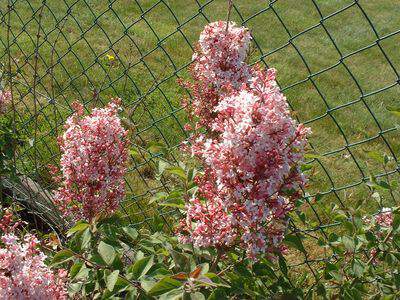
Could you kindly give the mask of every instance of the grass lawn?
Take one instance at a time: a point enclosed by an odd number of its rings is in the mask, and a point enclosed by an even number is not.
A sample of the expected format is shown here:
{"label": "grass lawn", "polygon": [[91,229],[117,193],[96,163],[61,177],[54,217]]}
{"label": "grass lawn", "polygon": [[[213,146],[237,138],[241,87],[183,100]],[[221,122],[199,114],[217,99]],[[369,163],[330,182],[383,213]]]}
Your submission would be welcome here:
{"label": "grass lawn", "polygon": [[[138,146],[138,152],[132,160],[128,181],[128,196],[124,208],[135,221],[144,222],[154,214],[154,208],[146,204],[146,197],[160,187],[154,180],[154,163],[152,157],[146,150],[151,142],[161,143],[169,147],[176,146],[185,136],[182,127],[185,121],[185,114],[180,107],[180,99],[187,94],[176,83],[177,77],[187,77],[186,67],[190,62],[193,47],[201,30],[207,22],[227,18],[227,1],[183,0],[118,0],[114,1],[94,0],[49,0],[44,7],[41,0],[13,0],[14,5],[11,14],[10,50],[12,55],[12,68],[19,73],[16,88],[18,99],[18,115],[30,140],[19,156],[20,168],[29,173],[34,172],[34,155],[42,182],[49,182],[46,164],[57,161],[59,156],[55,138],[62,130],[62,123],[71,112],[70,103],[76,99],[86,103],[88,109],[106,102],[113,96],[122,97],[126,110],[125,114],[135,126],[131,131],[133,143]],[[313,167],[308,194],[322,193],[326,195],[313,207],[322,219],[312,218],[311,226],[330,223],[330,210],[333,203],[343,207],[362,198],[368,198],[366,210],[374,210],[378,206],[369,196],[370,191],[361,180],[371,174],[391,173],[389,181],[399,182],[398,164],[393,159],[385,169],[369,152],[373,151],[393,157],[400,156],[400,140],[395,117],[386,107],[399,106],[400,87],[399,83],[400,57],[398,46],[400,42],[400,7],[395,0],[358,1],[344,0],[273,0],[236,1],[231,18],[250,28],[255,39],[251,60],[276,68],[279,82],[297,118],[312,128],[313,134],[309,141],[318,157],[311,163]],[[0,63],[7,64],[7,0],[0,3]],[[38,93],[37,126],[34,121],[33,89]],[[384,205],[391,206],[393,201],[388,192],[383,190]],[[32,148],[35,126],[37,130],[37,152]],[[38,79],[34,85],[35,63]],[[394,188],[394,195],[399,197],[399,188]],[[111,63],[107,55],[115,57]],[[307,206],[307,213],[314,215]],[[35,60],[35,48],[39,56]]]}

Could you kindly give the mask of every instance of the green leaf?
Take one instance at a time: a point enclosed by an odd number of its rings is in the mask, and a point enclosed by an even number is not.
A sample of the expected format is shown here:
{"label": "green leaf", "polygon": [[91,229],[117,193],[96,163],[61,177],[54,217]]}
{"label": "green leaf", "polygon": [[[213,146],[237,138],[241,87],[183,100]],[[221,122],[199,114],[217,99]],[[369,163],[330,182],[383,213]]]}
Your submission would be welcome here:
{"label": "green leaf", "polygon": [[133,240],[136,240],[138,236],[139,235],[137,230],[135,228],[128,226],[122,228],[125,234]]}
{"label": "green leaf", "polygon": [[173,279],[169,277],[165,277],[158,282],[149,290],[148,294],[152,296],[158,296],[170,291],[174,289],[181,288],[182,284],[180,281]]}
{"label": "green leaf", "polygon": [[94,291],[96,283],[94,280],[88,280],[83,287],[82,292],[82,296],[89,294],[90,294]]}
{"label": "green leaf", "polygon": [[91,233],[89,228],[86,228],[82,235],[82,238],[81,249],[85,249],[88,246],[91,239]]}
{"label": "green leaf", "polygon": [[152,198],[149,203],[149,204],[155,201],[159,201],[160,203],[159,204],[160,206],[173,207],[183,208],[185,204],[184,200],[183,199],[183,192],[181,189],[177,189],[170,192],[169,194],[162,193],[160,193],[154,197],[157,197],[154,199]]}
{"label": "green leaf", "polygon": [[194,168],[190,168],[188,171],[188,180],[191,181],[194,179],[197,172],[198,171]]}
{"label": "green leaf", "polygon": [[98,246],[98,249],[97,249],[100,255],[103,260],[107,265],[111,265],[113,262],[115,258],[116,254],[115,250],[112,246],[107,244],[102,241],[101,241]]}
{"label": "green leaf", "polygon": [[384,258],[385,262],[387,262],[387,263],[389,266],[394,265],[398,265],[398,260],[394,254],[389,253],[387,254],[386,254]]}
{"label": "green leaf", "polygon": [[167,168],[171,165],[170,164],[162,160],[159,160],[158,165],[158,174],[156,175],[161,176],[163,174],[166,169]]}
{"label": "green leaf", "polygon": [[337,281],[341,282],[343,280],[343,276],[337,271],[332,271],[328,272],[331,277]]}
{"label": "green leaf", "polygon": [[336,243],[338,241],[339,237],[336,233],[332,232],[334,233],[330,233],[328,238],[330,243]]}
{"label": "green leaf", "polygon": [[158,192],[160,193],[156,193],[153,197],[150,198],[149,203],[150,204],[163,200],[168,196],[168,194],[164,192]]}
{"label": "green leaf", "polygon": [[276,275],[273,269],[266,264],[258,262],[257,262],[253,264],[253,271],[255,275],[260,276],[267,276],[270,278],[276,278]]}
{"label": "green leaf", "polygon": [[180,203],[171,203],[165,202],[167,203],[161,203],[160,206],[169,207],[171,207],[181,209],[185,208],[185,204],[184,203],[178,204]]}
{"label": "green leaf", "polygon": [[72,283],[70,284],[68,289],[70,296],[75,294],[79,292],[82,289],[83,283],[81,282],[77,283]]}
{"label": "green leaf", "polygon": [[203,294],[199,292],[194,292],[196,293],[191,293],[190,295],[190,299],[193,300],[204,300],[206,299],[204,295]]}
{"label": "green leaf", "polygon": [[52,260],[51,265],[56,265],[61,264],[73,258],[74,257],[74,253],[70,250],[68,249],[64,249],[66,250],[62,250],[55,254],[55,255]]}
{"label": "green leaf", "polygon": [[285,276],[286,277],[288,276],[288,272],[287,265],[284,258],[280,254],[279,259],[279,265],[282,272]]}
{"label": "green leaf", "polygon": [[302,222],[304,225],[306,222],[306,216],[304,212],[300,211],[296,211],[296,213],[299,218]]}
{"label": "green leaf", "polygon": [[395,214],[393,220],[393,222],[392,227],[394,232],[396,232],[400,230],[400,214]]}
{"label": "green leaf", "polygon": [[390,190],[391,188],[391,187],[387,182],[382,180],[383,181],[379,181],[378,184],[379,186],[385,189],[386,189]]}
{"label": "green leaf", "polygon": [[376,191],[371,195],[374,200],[378,203],[381,208],[382,206],[382,199],[379,193],[379,192]]}
{"label": "green leaf", "polygon": [[350,235],[351,234],[354,232],[355,228],[353,223],[349,221],[345,220],[344,222],[343,220],[343,227],[347,229]]}
{"label": "green leaf", "polygon": [[119,277],[118,278],[115,284],[114,289],[116,291],[120,292],[124,290],[125,290],[131,286],[130,282],[123,278]]}
{"label": "green leaf", "polygon": [[351,252],[354,252],[355,248],[355,244],[354,239],[351,238],[347,236],[343,236],[342,238],[342,242],[347,250]]}
{"label": "green leaf", "polygon": [[174,261],[175,265],[176,268],[181,271],[185,271],[190,272],[190,262],[189,258],[185,255],[179,252],[172,249],[169,251]]}
{"label": "green leaf", "polygon": [[285,238],[284,242],[290,246],[292,246],[303,253],[306,253],[305,249],[302,243],[301,239],[298,235],[292,234],[294,235],[287,235]]}
{"label": "green leaf", "polygon": [[[140,283],[143,289],[148,293],[153,286],[157,283],[157,281],[154,277],[148,276],[144,276],[140,281]],[[153,299],[152,297],[151,299]]]}
{"label": "green leaf", "polygon": [[154,263],[154,257],[152,256],[148,256],[136,261],[129,269],[129,273],[131,274],[134,279],[138,279],[147,273],[153,265]]}
{"label": "green leaf", "polygon": [[324,195],[319,193],[318,192],[315,196],[315,201],[318,202],[322,199]]}
{"label": "green leaf", "polygon": [[305,172],[312,169],[313,167],[313,165],[311,164],[304,164],[300,166],[301,171],[304,172]]}
{"label": "green leaf", "polygon": [[85,264],[82,264],[82,265],[78,272],[75,274],[74,279],[77,280],[83,280],[87,278],[88,278],[89,274],[89,268],[87,268]]}
{"label": "green leaf", "polygon": [[117,269],[122,270],[124,267],[124,263],[122,262],[120,254],[117,253],[117,254],[111,266],[112,266],[112,268],[116,270]]}
{"label": "green leaf", "polygon": [[366,200],[364,197],[360,197],[355,204],[354,208],[357,210],[360,209]]}
{"label": "green leaf", "polygon": [[215,300],[228,299],[227,295],[226,294],[223,289],[219,288],[217,288],[211,293],[207,299],[208,300]]}
{"label": "green leaf", "polygon": [[111,224],[107,223],[100,225],[99,228],[99,232],[103,233],[107,238],[108,239],[113,240],[115,241],[119,232],[119,228]]}
{"label": "green leaf", "polygon": [[106,277],[106,284],[107,288],[109,291],[113,291],[115,285],[117,281],[119,274],[119,270],[116,270],[111,273],[111,274]]}
{"label": "green leaf", "polygon": [[67,231],[67,237],[71,236],[72,235],[77,232],[80,232],[86,229],[90,226],[88,223],[81,221],[80,221],[76,223],[74,227],[73,227]]}
{"label": "green leaf", "polygon": [[352,270],[354,274],[356,277],[360,277],[362,276],[364,272],[365,266],[360,260],[355,259],[352,264]]}
{"label": "green leaf", "polygon": [[393,277],[394,275],[394,281],[396,286],[399,291],[400,289],[400,274],[395,274],[394,272]]}
{"label": "green leaf", "polygon": [[129,151],[130,155],[134,156],[139,155],[139,151],[138,153],[137,149],[130,149]]}
{"label": "green leaf", "polygon": [[385,166],[389,161],[390,159],[390,157],[385,154],[384,157],[384,162]]}
{"label": "green leaf", "polygon": [[141,157],[141,156],[138,150],[134,149],[131,149],[129,152],[133,159],[135,160],[139,160]]}
{"label": "green leaf", "polygon": [[239,263],[241,264],[236,264],[234,267],[235,273],[243,277],[247,277],[251,278],[252,277],[252,273],[248,270],[247,266],[243,263]]}
{"label": "green leaf", "polygon": [[69,275],[72,279],[77,275],[81,268],[82,268],[83,264],[82,262],[76,262],[70,269],[69,274],[71,275]]}
{"label": "green leaf", "polygon": [[150,153],[154,154],[165,153],[167,152],[167,148],[165,146],[162,142],[158,142],[152,141],[153,142],[149,142],[147,146],[148,146],[147,149]]}
{"label": "green leaf", "polygon": [[165,293],[158,298],[160,300],[180,300],[184,299],[185,300],[183,291],[180,287],[180,289],[175,289],[170,291],[166,293]]}
{"label": "green leaf", "polygon": [[187,180],[187,176],[185,170],[182,168],[178,166],[175,166],[171,167],[165,168],[168,173],[176,175],[182,179],[186,181]]}
{"label": "green leaf", "polygon": [[328,262],[326,262],[326,265],[324,271],[324,278],[327,279],[332,279],[332,275],[329,273],[334,272],[338,271],[338,267],[335,265]]}

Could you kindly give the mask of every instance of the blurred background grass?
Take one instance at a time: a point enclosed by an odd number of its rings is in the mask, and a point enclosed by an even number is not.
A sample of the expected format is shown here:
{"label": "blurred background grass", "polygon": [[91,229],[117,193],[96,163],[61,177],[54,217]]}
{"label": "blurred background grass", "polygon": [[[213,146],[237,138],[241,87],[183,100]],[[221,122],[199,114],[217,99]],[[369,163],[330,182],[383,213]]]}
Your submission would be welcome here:
{"label": "blurred background grass", "polygon": [[[17,105],[17,119],[22,122],[24,131],[29,140],[18,155],[19,169],[51,189],[53,185],[46,165],[58,162],[59,156],[56,138],[62,131],[62,124],[71,112],[70,103],[75,100],[84,101],[88,110],[96,106],[102,106],[111,97],[120,96],[123,100],[125,111],[123,115],[131,121],[132,157],[127,178],[128,194],[120,213],[129,221],[163,227],[169,211],[160,211],[147,204],[148,197],[164,187],[154,179],[156,165],[155,160],[161,146],[174,147],[186,137],[182,127],[185,122],[185,114],[180,105],[180,100],[188,94],[176,84],[176,78],[187,78],[187,68],[199,33],[208,22],[227,18],[227,1],[223,0],[113,0],[47,0],[13,0],[10,11],[5,0],[0,2],[0,62],[6,66],[10,49],[12,67],[17,79],[15,86]],[[390,174],[383,177],[390,182],[399,182],[399,168],[396,158],[400,152],[399,132],[394,115],[386,108],[399,106],[400,38],[400,7],[395,0],[335,0],[280,0],[274,1],[252,0],[248,1],[234,1],[232,19],[250,29],[254,38],[251,62],[276,68],[279,83],[291,106],[294,116],[312,128],[310,166],[310,182],[307,192],[312,195],[319,193],[326,195],[304,209],[312,221],[306,225],[317,229],[332,222],[330,215],[333,206],[345,207],[365,198],[368,204],[359,209],[373,211],[377,209],[377,204],[370,196],[371,190],[364,184],[369,175]],[[385,206],[395,205],[389,191],[385,189],[381,192]],[[385,167],[374,157],[376,153],[390,157],[390,161]],[[320,230],[315,230],[309,246],[320,236]],[[34,89],[37,96],[36,121],[33,101]],[[10,40],[7,39],[7,27],[10,16]],[[392,193],[398,196],[399,188],[393,185]]]}

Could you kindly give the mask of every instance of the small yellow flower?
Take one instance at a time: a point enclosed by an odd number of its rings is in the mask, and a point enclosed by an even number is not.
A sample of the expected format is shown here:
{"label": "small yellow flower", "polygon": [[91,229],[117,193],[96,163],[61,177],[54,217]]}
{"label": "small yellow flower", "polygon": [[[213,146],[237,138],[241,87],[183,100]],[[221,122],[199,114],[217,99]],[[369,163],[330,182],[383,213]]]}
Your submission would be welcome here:
{"label": "small yellow flower", "polygon": [[112,55],[106,54],[107,59],[110,61],[114,61],[115,59],[116,58]]}

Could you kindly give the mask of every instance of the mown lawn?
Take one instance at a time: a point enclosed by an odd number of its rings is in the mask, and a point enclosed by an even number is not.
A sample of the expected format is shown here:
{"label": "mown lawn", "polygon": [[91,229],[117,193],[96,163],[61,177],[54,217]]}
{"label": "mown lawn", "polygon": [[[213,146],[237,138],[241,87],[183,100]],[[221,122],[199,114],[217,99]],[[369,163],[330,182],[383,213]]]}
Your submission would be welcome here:
{"label": "mown lawn", "polygon": [[[146,198],[160,186],[154,180],[154,164],[151,153],[147,151],[151,142],[171,147],[176,146],[185,136],[182,127],[186,117],[180,106],[180,101],[187,93],[176,84],[177,77],[187,77],[186,67],[190,62],[192,52],[200,31],[210,21],[227,18],[227,1],[183,0],[146,1],[120,0],[115,1],[93,0],[46,1],[44,7],[41,0],[23,1],[14,0],[11,15],[11,40],[7,41],[8,18],[6,1],[0,2],[0,62],[7,64],[6,48],[10,42],[13,70],[17,72],[18,115],[30,140],[20,155],[20,169],[25,168],[26,172],[35,172],[33,155],[38,155],[37,163],[41,181],[49,184],[46,164],[58,160],[58,150],[55,137],[62,131],[62,122],[71,112],[69,105],[75,99],[86,102],[88,109],[106,102],[110,97],[121,96],[126,109],[125,115],[134,125],[131,130],[133,144],[139,147],[134,154],[127,179],[129,192],[125,208],[135,221],[145,221],[155,210],[146,204]],[[346,206],[366,197],[368,205],[361,209],[374,210],[378,206],[369,196],[370,191],[361,180],[371,174],[392,173],[387,180],[398,182],[399,176],[394,159],[384,168],[374,157],[374,151],[392,158],[400,155],[400,141],[395,116],[386,109],[399,105],[400,88],[399,84],[400,58],[398,47],[400,40],[400,7],[396,1],[342,0],[275,0],[235,1],[232,19],[247,26],[255,37],[251,60],[276,68],[279,82],[297,118],[312,128],[313,134],[310,138],[313,156],[309,194],[322,193],[326,195],[314,206],[323,223],[331,222],[329,215],[332,205]],[[35,73],[39,76],[36,85],[38,123],[34,122],[33,90]],[[382,191],[385,206],[393,205],[388,191]],[[38,133],[36,144],[33,139],[35,127]],[[318,226],[320,222],[316,219],[309,226]],[[394,188],[394,193],[397,197],[400,189]],[[39,151],[32,150],[35,143]],[[314,214],[306,207],[307,214]],[[35,60],[35,48],[39,56]]]}

